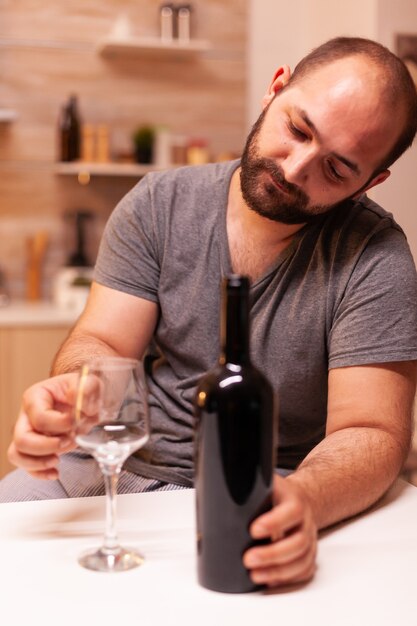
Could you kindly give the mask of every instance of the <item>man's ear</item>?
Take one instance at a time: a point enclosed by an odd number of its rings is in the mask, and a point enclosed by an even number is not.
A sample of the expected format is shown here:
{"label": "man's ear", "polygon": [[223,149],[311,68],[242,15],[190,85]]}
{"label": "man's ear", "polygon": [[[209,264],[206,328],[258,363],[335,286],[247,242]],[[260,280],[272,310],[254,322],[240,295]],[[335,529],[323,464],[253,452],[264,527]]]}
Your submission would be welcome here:
{"label": "man's ear", "polygon": [[281,90],[288,82],[291,76],[291,71],[288,65],[284,65],[278,68],[268,89],[266,94],[262,97],[262,107],[263,109],[270,104],[270,103],[275,96],[277,92]]}
{"label": "man's ear", "polygon": [[386,180],[390,175],[391,174],[390,170],[385,169],[372,178],[366,185],[365,187],[361,189],[358,193],[353,196],[354,201],[355,200],[361,195],[373,187],[380,184]]}

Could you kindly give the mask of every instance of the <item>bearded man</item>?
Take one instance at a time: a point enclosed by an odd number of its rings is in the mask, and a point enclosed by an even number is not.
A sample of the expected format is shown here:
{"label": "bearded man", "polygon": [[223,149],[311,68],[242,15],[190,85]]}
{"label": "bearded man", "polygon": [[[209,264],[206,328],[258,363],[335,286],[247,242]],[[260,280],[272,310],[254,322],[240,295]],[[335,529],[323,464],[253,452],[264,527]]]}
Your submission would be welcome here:
{"label": "bearded man", "polygon": [[95,281],[85,310],[56,358],[52,377],[26,391],[8,457],[20,468],[0,482],[1,501],[102,494],[101,477],[91,469],[92,461],[72,448],[70,411],[65,399],[69,377],[87,357],[104,354],[141,357],[152,340],[159,350],[148,375],[152,431],[148,445],[128,460],[119,482],[121,492],[191,487],[193,483],[193,400],[198,378],[215,364],[219,353],[220,282],[230,272],[248,275],[251,282],[251,342],[253,363],[268,377],[279,397],[280,409],[274,508],[254,521],[250,529],[254,538],[270,538],[272,542],[249,549],[243,558],[255,582],[271,586],[308,580],[315,571],[318,530],[363,511],[381,497],[399,474],[410,444],[417,352],[417,285],[414,265],[404,234],[391,215],[366,197],[365,192],[389,177],[389,166],[411,145],[417,128],[417,92],[405,65],[382,45],[360,38],[337,38],[316,49],[299,63],[292,74],[286,64],[279,68],[263,100],[263,111],[250,134],[241,160],[149,174],[118,204],[107,225],[95,269]]}

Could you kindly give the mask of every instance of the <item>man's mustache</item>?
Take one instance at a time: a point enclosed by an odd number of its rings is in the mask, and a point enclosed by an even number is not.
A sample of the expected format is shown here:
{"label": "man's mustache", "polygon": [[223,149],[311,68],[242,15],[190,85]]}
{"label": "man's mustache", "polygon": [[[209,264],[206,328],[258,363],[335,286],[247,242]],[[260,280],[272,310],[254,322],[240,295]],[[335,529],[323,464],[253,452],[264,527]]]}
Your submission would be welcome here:
{"label": "man's mustache", "polygon": [[259,167],[267,170],[273,180],[285,191],[289,194],[298,198],[305,199],[305,193],[297,185],[288,182],[285,178],[284,172],[281,167],[272,161],[268,159],[258,159]]}

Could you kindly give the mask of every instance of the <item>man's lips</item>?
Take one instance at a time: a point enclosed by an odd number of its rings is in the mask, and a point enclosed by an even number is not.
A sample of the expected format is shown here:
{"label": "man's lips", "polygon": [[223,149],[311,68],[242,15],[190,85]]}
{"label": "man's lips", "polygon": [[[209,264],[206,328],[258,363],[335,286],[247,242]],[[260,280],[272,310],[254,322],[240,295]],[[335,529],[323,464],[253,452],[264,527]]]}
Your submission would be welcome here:
{"label": "man's lips", "polygon": [[278,182],[272,175],[273,174],[269,174],[269,177],[274,186],[278,188],[281,192],[288,194],[288,193],[287,189]]}

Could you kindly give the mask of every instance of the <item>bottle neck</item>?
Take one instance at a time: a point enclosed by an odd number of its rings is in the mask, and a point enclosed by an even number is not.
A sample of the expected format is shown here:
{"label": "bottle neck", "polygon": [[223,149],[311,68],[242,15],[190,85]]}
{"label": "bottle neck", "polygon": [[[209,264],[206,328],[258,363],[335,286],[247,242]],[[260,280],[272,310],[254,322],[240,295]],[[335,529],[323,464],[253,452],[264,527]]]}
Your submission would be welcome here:
{"label": "bottle neck", "polygon": [[249,338],[249,282],[246,277],[238,276],[233,276],[226,279],[224,285],[222,318],[221,323],[222,331],[221,335],[222,339],[222,349],[221,362],[239,365],[247,365],[250,361]]}

